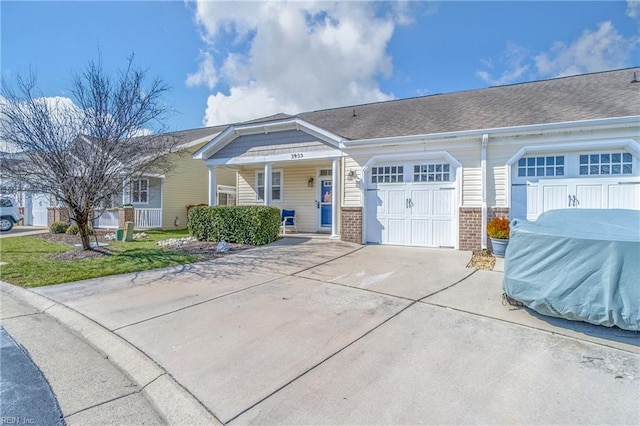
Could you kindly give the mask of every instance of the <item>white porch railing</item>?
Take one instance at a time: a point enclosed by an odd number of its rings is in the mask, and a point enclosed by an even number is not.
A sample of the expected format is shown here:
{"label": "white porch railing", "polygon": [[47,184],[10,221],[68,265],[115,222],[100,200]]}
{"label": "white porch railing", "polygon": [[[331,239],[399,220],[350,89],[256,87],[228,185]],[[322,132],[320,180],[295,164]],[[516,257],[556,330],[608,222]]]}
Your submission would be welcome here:
{"label": "white porch railing", "polygon": [[[134,228],[139,229],[145,229],[162,228],[162,208],[134,208]],[[119,217],[118,210],[105,210],[98,218],[94,219],[94,228],[98,228],[117,229],[119,226]]]}
{"label": "white porch railing", "polygon": [[119,222],[118,209],[114,210],[106,210],[98,217],[94,219],[94,228],[110,228],[114,229],[118,228]]}
{"label": "white porch railing", "polygon": [[137,229],[143,229],[162,228],[162,208],[135,208],[134,213],[135,217],[134,226]]}

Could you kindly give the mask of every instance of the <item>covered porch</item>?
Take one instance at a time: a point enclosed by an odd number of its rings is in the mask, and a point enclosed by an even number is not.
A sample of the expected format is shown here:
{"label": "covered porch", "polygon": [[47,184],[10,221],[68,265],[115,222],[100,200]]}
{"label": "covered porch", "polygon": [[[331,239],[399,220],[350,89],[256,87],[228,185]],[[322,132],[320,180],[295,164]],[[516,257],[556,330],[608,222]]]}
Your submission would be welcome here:
{"label": "covered porch", "polygon": [[112,201],[112,207],[102,210],[95,211],[94,228],[100,228],[115,229],[119,227],[119,209],[123,206],[129,205],[134,207],[133,223],[135,229],[158,229],[162,228],[163,218],[163,186],[164,176],[160,175],[145,175],[136,180],[127,181],[123,189],[122,199]]}
{"label": "covered porch", "polygon": [[[341,156],[331,158],[317,158],[305,160],[301,158],[260,163],[234,164],[237,176],[237,205],[262,205],[273,206],[283,210],[295,210],[295,227],[286,227],[286,233],[313,234],[324,234],[337,240],[340,236],[340,194]],[[216,194],[216,169],[221,166],[209,165],[209,205],[216,205],[218,201]]]}
{"label": "covered porch", "polygon": [[203,160],[209,170],[208,199],[209,205],[216,205],[216,169],[229,168],[236,171],[237,205],[265,205],[295,211],[295,230],[300,233],[324,233],[335,239],[340,239],[341,180],[344,154],[340,148],[340,137],[297,117],[279,116],[261,121],[230,126],[194,154],[193,158]]}

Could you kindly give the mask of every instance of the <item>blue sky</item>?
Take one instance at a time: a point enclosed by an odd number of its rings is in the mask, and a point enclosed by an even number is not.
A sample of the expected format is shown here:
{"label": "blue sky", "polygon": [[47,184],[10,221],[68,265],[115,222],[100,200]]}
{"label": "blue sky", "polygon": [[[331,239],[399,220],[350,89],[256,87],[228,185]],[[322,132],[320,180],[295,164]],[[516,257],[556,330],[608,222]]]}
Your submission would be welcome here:
{"label": "blue sky", "polygon": [[171,131],[245,120],[280,112],[294,113],[317,109],[471,89],[640,65],[640,7],[638,1],[574,2],[354,2],[307,2],[117,1],[105,2],[83,1],[59,2],[1,1],[1,77],[9,80],[34,69],[44,97],[68,97],[72,77],[101,52],[104,67],[111,72],[122,66],[129,54],[135,53],[137,63],[168,82],[173,88],[164,100],[176,111],[167,124]]}

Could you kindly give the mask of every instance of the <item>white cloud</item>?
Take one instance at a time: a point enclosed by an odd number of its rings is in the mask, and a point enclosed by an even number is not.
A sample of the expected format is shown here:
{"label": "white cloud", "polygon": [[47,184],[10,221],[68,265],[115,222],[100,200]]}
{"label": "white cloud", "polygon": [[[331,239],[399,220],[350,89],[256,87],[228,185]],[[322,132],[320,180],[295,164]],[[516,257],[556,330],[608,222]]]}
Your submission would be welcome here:
{"label": "white cloud", "polygon": [[130,136],[133,137],[145,136],[149,136],[154,134],[153,130],[145,128],[140,128],[142,129],[138,129],[132,132]]}
{"label": "white cloud", "polygon": [[627,0],[627,4],[626,15],[632,19],[636,19],[640,18],[640,1],[636,0]]}
{"label": "white cloud", "polygon": [[279,112],[296,113],[300,111],[343,105],[392,99],[393,95],[381,91],[377,78],[391,76],[393,69],[392,60],[386,50],[396,25],[410,23],[408,5],[396,5],[380,14],[379,4],[364,2],[213,2],[204,0],[196,3],[195,16],[203,31],[202,37],[213,52],[222,53],[221,65],[215,71],[220,83],[225,82],[229,90],[209,95],[204,123],[210,125],[246,120]]}
{"label": "white cloud", "polygon": [[[507,47],[500,59],[500,63],[505,65],[504,70],[499,77],[492,77],[490,73],[482,70],[476,71],[476,75],[490,85],[502,85],[512,83],[522,78],[525,73],[529,70],[530,65],[526,63],[527,57],[527,53],[525,49],[512,42],[508,42]],[[481,60],[486,67],[493,69],[494,67],[493,62],[489,60]]]}
{"label": "white cloud", "polygon": [[201,60],[198,71],[194,73],[188,74],[185,82],[188,87],[191,87],[204,84],[210,89],[214,88],[218,81],[217,73],[215,67],[212,55],[208,52],[201,52]]}
{"label": "white cloud", "polygon": [[609,69],[622,68],[628,65],[632,50],[638,40],[627,39],[618,32],[609,20],[600,24],[595,31],[585,30],[580,37],[570,44],[557,41],[549,51],[537,55],[534,59],[537,70],[540,75],[557,77],[605,70]]}
{"label": "white cloud", "polygon": [[488,83],[494,85],[502,85],[534,78],[540,78],[559,77],[626,67],[631,65],[630,61],[632,53],[639,41],[638,37],[625,37],[619,33],[610,21],[602,22],[595,30],[585,30],[578,38],[571,42],[558,41],[548,50],[531,57],[525,49],[513,43],[509,43],[499,63],[502,67],[502,71],[498,76],[494,76],[496,67],[493,61],[485,59],[480,60],[485,69],[476,71],[476,76]]}

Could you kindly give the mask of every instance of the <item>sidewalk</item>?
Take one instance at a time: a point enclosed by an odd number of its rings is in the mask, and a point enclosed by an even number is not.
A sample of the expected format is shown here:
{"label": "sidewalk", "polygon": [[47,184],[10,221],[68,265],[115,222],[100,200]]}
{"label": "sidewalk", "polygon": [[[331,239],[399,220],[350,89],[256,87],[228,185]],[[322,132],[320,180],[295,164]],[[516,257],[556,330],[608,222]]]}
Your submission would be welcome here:
{"label": "sidewalk", "polygon": [[47,227],[22,226],[14,226],[12,230],[7,232],[0,232],[0,239],[3,238],[16,237],[34,235],[40,234],[49,232]]}
{"label": "sidewalk", "polygon": [[[90,321],[46,299],[19,288],[8,289],[22,294],[13,296],[6,291],[9,286],[2,282],[0,310],[0,322],[12,338],[25,349],[48,382],[56,398],[66,424],[162,424],[179,422],[162,410],[174,410],[175,403],[168,403],[169,399],[181,399],[173,394],[171,386],[166,386],[167,379],[171,380],[162,369],[149,360],[146,368],[140,368],[141,360],[137,360],[138,365],[137,378],[130,377],[109,358],[88,342],[100,344],[101,338],[99,328],[91,329]],[[75,325],[81,330],[91,335],[89,340],[76,334],[78,330],[72,330],[60,324],[54,316],[67,315],[63,323]],[[16,418],[35,421],[38,414],[34,409],[33,414],[2,412],[3,418]],[[19,400],[31,391],[30,384],[25,382],[11,394]],[[103,341],[125,357],[136,348],[118,348],[114,342]],[[178,409],[176,414],[185,416],[183,421],[198,420]],[[25,303],[25,297],[41,304],[35,306]],[[45,311],[52,311],[52,317]],[[140,380],[144,375],[148,378]]]}

